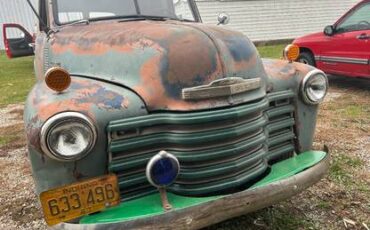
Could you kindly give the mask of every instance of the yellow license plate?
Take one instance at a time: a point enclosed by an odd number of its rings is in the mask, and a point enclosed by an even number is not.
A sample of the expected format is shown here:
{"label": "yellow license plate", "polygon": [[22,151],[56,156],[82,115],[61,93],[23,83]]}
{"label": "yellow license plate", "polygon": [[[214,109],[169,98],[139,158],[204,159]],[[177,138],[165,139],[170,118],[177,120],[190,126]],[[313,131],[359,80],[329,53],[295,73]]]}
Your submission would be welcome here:
{"label": "yellow license plate", "polygon": [[100,211],[108,207],[114,206],[120,204],[120,197],[117,177],[114,175],[108,175],[102,177],[96,178],[54,189],[49,191],[43,192],[40,196],[41,203],[45,218],[46,221],[49,226],[58,224],[59,223],[72,220],[82,216]]}

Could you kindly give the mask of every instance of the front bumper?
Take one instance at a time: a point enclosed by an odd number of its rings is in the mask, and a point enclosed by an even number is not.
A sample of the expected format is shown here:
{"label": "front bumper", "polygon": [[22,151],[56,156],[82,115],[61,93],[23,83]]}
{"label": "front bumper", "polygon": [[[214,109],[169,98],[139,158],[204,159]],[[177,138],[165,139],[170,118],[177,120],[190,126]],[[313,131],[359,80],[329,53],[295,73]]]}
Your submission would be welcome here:
{"label": "front bumper", "polygon": [[197,229],[211,225],[219,222],[264,208],[291,197],[301,192],[319,181],[328,172],[330,157],[327,153],[311,151],[300,154],[295,157],[289,159],[278,163],[272,166],[271,173],[251,188],[245,191],[225,196],[210,197],[204,198],[194,198],[178,196],[170,194],[169,198],[174,208],[171,212],[163,212],[160,200],[157,194],[124,203],[117,207],[105,211],[101,213],[83,218],[79,224],[73,224],[63,223],[53,228],[56,229],[80,230],[95,229],[107,229],[111,230],[118,229]]}

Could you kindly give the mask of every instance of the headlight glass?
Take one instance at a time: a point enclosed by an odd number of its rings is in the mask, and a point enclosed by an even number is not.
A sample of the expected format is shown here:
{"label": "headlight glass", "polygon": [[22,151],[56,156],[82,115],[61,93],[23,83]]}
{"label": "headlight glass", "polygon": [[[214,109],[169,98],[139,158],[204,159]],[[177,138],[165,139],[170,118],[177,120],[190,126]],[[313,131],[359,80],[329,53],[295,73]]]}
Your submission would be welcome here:
{"label": "headlight glass", "polygon": [[55,159],[63,161],[71,161],[80,159],[87,155],[95,145],[96,137],[95,128],[90,120],[82,114],[76,113],[64,113],[55,116],[47,121],[43,127],[41,140],[43,149],[49,156]]}
{"label": "headlight glass", "polygon": [[303,97],[306,103],[311,104],[317,104],[323,101],[328,91],[328,80],[324,72],[318,70],[314,70],[307,75],[303,81],[302,92]]}

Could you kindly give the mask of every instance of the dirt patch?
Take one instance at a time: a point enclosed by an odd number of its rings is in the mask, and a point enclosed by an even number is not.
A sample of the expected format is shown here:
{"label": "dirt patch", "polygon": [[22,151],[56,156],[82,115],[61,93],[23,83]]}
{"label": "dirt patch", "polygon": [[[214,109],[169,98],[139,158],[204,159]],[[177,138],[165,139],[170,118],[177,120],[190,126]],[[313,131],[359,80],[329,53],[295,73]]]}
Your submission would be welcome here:
{"label": "dirt patch", "polygon": [[2,186],[0,188],[0,229],[47,229],[42,219],[42,215],[39,208],[38,199],[35,194],[32,175],[26,155],[26,148],[22,148],[10,151],[6,157],[0,159],[0,182]]}
{"label": "dirt patch", "polygon": [[10,105],[0,110],[0,158],[8,155],[8,151],[11,150],[24,147],[25,139],[23,120],[22,117],[23,117],[24,105]]}
{"label": "dirt patch", "polygon": [[15,104],[13,105],[8,105],[7,107],[0,109],[0,128],[6,127],[22,123],[23,112],[24,110],[24,105],[22,104]]}
{"label": "dirt patch", "polygon": [[329,102],[334,101],[342,96],[344,94],[337,92],[329,92],[325,99],[325,103]]}
{"label": "dirt patch", "polygon": [[25,143],[23,119],[23,105],[10,105],[0,110],[0,182],[2,186],[0,188],[0,229],[4,229],[8,230],[15,229],[47,229],[43,220],[38,201],[34,191],[34,185],[30,165],[28,161]]}
{"label": "dirt patch", "polygon": [[[10,149],[15,149],[24,147],[24,143],[26,142],[24,131],[24,127],[23,123],[19,123],[15,124],[0,128],[0,148],[1,152],[5,153]],[[2,156],[3,154],[0,153]]]}

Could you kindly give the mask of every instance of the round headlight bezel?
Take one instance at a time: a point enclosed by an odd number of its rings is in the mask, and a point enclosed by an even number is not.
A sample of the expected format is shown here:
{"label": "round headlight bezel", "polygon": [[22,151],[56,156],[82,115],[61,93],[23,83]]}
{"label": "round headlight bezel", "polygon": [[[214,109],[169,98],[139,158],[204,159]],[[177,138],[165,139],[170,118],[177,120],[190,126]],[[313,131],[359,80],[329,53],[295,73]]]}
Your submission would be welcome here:
{"label": "round headlight bezel", "polygon": [[[324,101],[325,98],[328,92],[329,86],[329,84],[327,76],[323,71],[315,69],[315,70],[310,71],[304,78],[302,82],[301,89],[301,94],[303,99],[306,104],[313,105],[317,105]],[[322,98],[318,100],[316,100],[311,97],[310,96],[307,90],[308,88],[308,84],[311,79],[318,76],[320,76],[324,78],[326,86],[326,90]]]}
{"label": "round headlight bezel", "polygon": [[[55,160],[66,162],[77,161],[87,156],[95,146],[97,139],[97,131],[95,126],[91,119],[84,115],[80,113],[76,112],[65,112],[56,115],[48,119],[44,124],[41,129],[40,142],[41,148],[46,155]],[[68,156],[62,155],[54,150],[52,148],[48,142],[50,132],[54,129],[61,125],[70,122],[76,122],[82,124],[88,128],[91,132],[92,139],[89,144],[87,148],[82,152],[73,156]]]}

